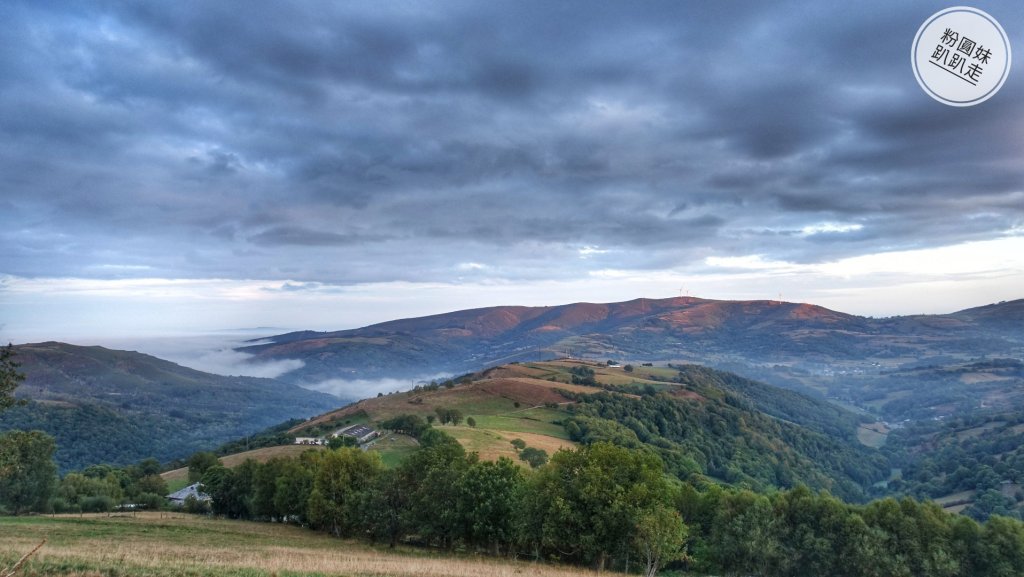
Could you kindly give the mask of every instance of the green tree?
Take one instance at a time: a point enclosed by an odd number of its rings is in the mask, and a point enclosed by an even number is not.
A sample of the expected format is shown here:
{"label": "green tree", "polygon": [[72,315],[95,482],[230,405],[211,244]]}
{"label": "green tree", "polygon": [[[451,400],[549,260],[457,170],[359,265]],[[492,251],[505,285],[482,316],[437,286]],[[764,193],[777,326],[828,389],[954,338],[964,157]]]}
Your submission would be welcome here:
{"label": "green tree", "polygon": [[102,477],[90,476],[80,473],[68,473],[61,482],[57,490],[57,495],[69,505],[81,507],[85,510],[90,509],[82,504],[88,499],[105,498],[112,504],[121,502],[123,495],[121,487],[114,475],[108,474]]}
{"label": "green tree", "polygon": [[408,476],[414,472],[400,468],[398,469],[385,469],[373,482],[369,490],[359,494],[356,507],[361,525],[374,543],[378,540],[387,541],[390,547],[394,548],[407,532],[409,528],[409,517],[410,489],[414,484],[414,480]]}
{"label": "green tree", "polygon": [[248,460],[235,469],[229,469],[220,464],[208,468],[202,477],[201,491],[211,497],[210,507],[213,513],[235,519],[248,518],[252,516],[252,502],[253,474],[256,464],[252,460]]}
{"label": "green tree", "polygon": [[470,427],[476,427],[477,424],[475,419],[471,416],[466,418],[466,424]]}
{"label": "green tree", "polygon": [[328,442],[328,447],[331,449],[337,449],[345,447],[358,447],[359,443],[356,438],[346,435],[338,435],[340,436],[332,437]]}
{"label": "green tree", "polygon": [[11,431],[0,436],[0,506],[15,515],[34,510],[43,511],[51,495],[57,480],[56,475],[57,470],[53,458],[56,447],[53,437],[39,431]]}
{"label": "green tree", "polygon": [[280,518],[274,504],[276,489],[276,481],[287,461],[292,460],[279,457],[275,457],[259,465],[254,472],[253,485],[252,508],[254,517],[259,519],[276,520]]}
{"label": "green tree", "polygon": [[207,470],[212,467],[220,465],[218,457],[211,452],[198,452],[190,456],[187,462],[189,483],[194,483],[200,481]]}
{"label": "green tree", "polygon": [[308,501],[308,517],[313,524],[335,535],[342,535],[351,532],[356,523],[356,511],[360,501],[359,494],[369,489],[375,479],[384,468],[377,452],[368,452],[353,448],[343,448],[336,451],[327,451],[315,455],[314,462],[315,470],[311,492]]}
{"label": "green tree", "polygon": [[293,520],[303,524],[308,516],[308,506],[312,492],[314,481],[313,471],[298,459],[288,459],[280,461],[275,471],[276,475],[273,481],[273,488],[272,506],[273,516],[284,521]]}
{"label": "green tree", "polygon": [[549,459],[547,452],[542,449],[531,447],[527,447],[522,450],[519,455],[520,459],[529,464],[531,468],[537,468],[547,463]]}
{"label": "green tree", "polygon": [[25,380],[25,375],[17,371],[21,364],[14,360],[15,352],[12,344],[9,344],[0,351],[0,412],[17,404],[25,404],[24,400],[16,400],[13,393],[20,383]]}
{"label": "green tree", "polygon": [[485,547],[493,555],[499,555],[501,545],[508,545],[513,541],[515,528],[514,517],[521,498],[524,479],[522,470],[509,459],[503,457],[493,462],[486,461],[472,464],[464,474],[459,485],[460,493],[459,505],[460,513],[459,517],[466,521],[466,528],[464,537],[468,544],[479,547]]}
{"label": "green tree", "polygon": [[598,569],[603,569],[609,557],[617,553],[625,554],[635,539],[636,530],[641,518],[661,506],[668,506],[672,499],[662,462],[654,453],[641,450],[629,450],[603,442],[569,451],[560,449],[551,459],[547,466],[538,470],[529,481],[521,526],[527,544],[586,562],[593,562]]}
{"label": "green tree", "polygon": [[158,474],[150,474],[138,479],[134,487],[138,493],[150,493],[160,495],[166,495],[168,492],[167,482]]}
{"label": "green tree", "polygon": [[399,467],[403,478],[409,482],[409,518],[418,533],[426,540],[448,550],[465,534],[467,524],[459,505],[459,489],[463,475],[475,459],[475,455],[468,458],[464,449],[455,439],[441,431],[431,429],[421,437],[421,448],[408,457]]}
{"label": "green tree", "polygon": [[776,535],[777,527],[772,506],[767,498],[748,491],[724,494],[718,503],[709,540],[710,551],[717,565],[728,574],[756,575],[760,576],[767,575],[772,564],[779,552],[779,545]]}
{"label": "green tree", "polygon": [[979,550],[980,570],[979,574],[992,577],[1004,577],[1019,576],[1024,566],[1024,524],[1015,520],[999,516],[993,516],[984,525],[981,538],[978,544]]}
{"label": "green tree", "polygon": [[667,563],[685,558],[685,547],[687,536],[687,529],[679,513],[659,503],[638,516],[634,536],[634,540],[645,561],[645,577],[654,577],[659,569]]}

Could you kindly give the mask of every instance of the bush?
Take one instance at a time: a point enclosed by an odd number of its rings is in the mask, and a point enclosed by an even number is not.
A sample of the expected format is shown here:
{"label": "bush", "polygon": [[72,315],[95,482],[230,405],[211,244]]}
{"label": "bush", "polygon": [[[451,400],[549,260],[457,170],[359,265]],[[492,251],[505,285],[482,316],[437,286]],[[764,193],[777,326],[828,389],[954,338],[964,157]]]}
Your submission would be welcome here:
{"label": "bush", "polygon": [[166,498],[161,495],[153,493],[141,493],[135,500],[136,503],[148,510],[161,510],[167,503]]}
{"label": "bush", "polygon": [[81,498],[79,504],[82,512],[108,512],[112,510],[115,504],[113,499],[111,497],[104,495],[97,495],[95,496],[88,496]]}
{"label": "bush", "polygon": [[540,467],[548,462],[548,453],[542,449],[529,447],[524,449],[520,453],[520,459],[528,463],[533,468]]}
{"label": "bush", "polygon": [[526,446],[526,442],[520,438],[516,438],[511,441],[511,444],[518,450],[523,450]]}
{"label": "bush", "polygon": [[59,497],[55,497],[50,500],[48,510],[53,513],[59,513],[76,512],[78,509],[64,499]]}
{"label": "bush", "polygon": [[210,505],[208,501],[200,500],[193,495],[188,495],[185,500],[183,508],[184,512],[194,514],[209,514],[211,510]]}

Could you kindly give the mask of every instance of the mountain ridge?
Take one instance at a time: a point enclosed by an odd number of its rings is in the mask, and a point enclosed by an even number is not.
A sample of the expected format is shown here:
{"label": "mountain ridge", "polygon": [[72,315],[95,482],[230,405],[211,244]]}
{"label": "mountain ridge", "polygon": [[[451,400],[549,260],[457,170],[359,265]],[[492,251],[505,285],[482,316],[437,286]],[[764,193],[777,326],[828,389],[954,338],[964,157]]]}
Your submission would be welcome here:
{"label": "mountain ridge", "polygon": [[[1024,318],[1024,299],[971,308],[947,314],[898,316],[877,319],[849,314],[810,304],[768,300],[734,301],[674,297],[665,299],[640,298],[616,303],[579,303],[540,307],[509,306],[487,307],[384,322],[359,328],[325,332],[299,331],[270,337],[237,349],[254,355],[253,362],[298,358],[305,366],[279,378],[300,384],[312,384],[334,378],[415,377],[446,372],[458,373],[493,364],[570,356],[595,359],[695,362],[729,370],[777,365],[817,371],[819,366],[846,363],[894,368],[922,359],[949,356],[962,360],[993,355],[1010,357],[1024,355],[1024,323],[1016,323],[1017,317]],[[805,392],[814,390],[814,383],[803,384]],[[786,384],[782,377],[771,384]]]}

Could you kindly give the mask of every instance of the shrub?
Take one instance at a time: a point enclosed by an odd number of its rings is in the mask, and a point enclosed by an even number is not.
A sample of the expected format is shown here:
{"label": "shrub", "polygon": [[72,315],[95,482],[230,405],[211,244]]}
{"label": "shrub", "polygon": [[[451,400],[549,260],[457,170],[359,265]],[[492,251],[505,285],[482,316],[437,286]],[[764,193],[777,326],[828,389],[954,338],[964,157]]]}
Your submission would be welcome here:
{"label": "shrub", "polygon": [[88,496],[81,498],[79,503],[82,512],[107,512],[112,510],[114,506],[114,502],[111,497],[104,495],[96,495],[94,496]]}
{"label": "shrub", "polygon": [[194,514],[209,514],[211,510],[209,502],[197,498],[193,495],[188,495],[185,500],[183,508],[184,512]]}

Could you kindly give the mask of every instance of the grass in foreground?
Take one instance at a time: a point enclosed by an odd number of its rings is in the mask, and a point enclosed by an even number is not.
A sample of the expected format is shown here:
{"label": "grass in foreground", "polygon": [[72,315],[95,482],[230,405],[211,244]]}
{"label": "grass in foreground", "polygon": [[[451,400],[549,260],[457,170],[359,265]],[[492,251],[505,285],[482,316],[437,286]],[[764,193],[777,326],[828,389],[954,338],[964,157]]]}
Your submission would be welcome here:
{"label": "grass in foreground", "polygon": [[527,575],[542,577],[580,577],[594,573],[583,569],[468,556],[442,555],[433,551],[406,548],[393,551],[353,541],[336,539],[297,527],[275,524],[220,520],[177,514],[141,513],[134,517],[78,516],[0,518],[0,568],[9,567],[46,537],[49,541],[18,573],[27,577],[59,575],[168,577],[172,576],[257,577],[276,575],[455,577],[485,575],[504,577]]}

